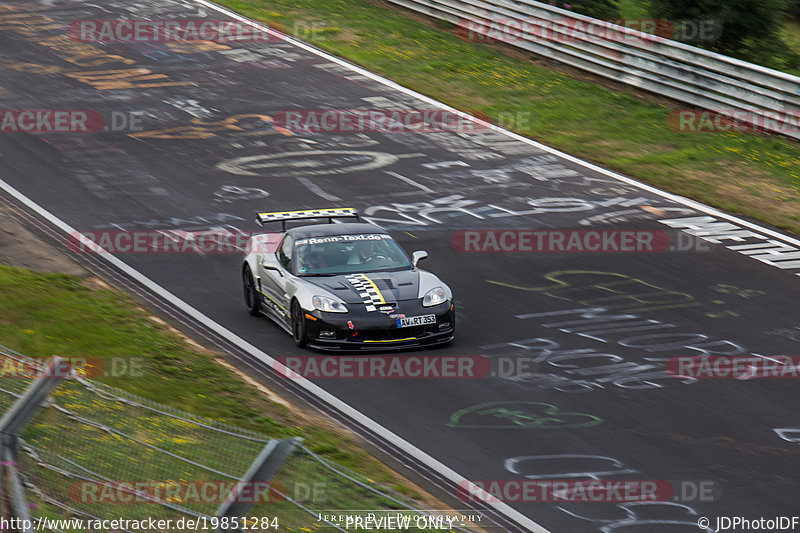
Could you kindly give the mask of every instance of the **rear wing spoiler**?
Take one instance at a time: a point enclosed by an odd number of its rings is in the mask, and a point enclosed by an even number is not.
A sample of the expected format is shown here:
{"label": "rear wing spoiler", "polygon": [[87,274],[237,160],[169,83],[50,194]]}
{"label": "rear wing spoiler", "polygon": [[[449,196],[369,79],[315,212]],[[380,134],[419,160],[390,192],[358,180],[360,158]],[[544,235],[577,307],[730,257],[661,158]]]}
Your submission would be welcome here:
{"label": "rear wing spoiler", "polygon": [[330,224],[334,218],[355,218],[360,221],[359,216],[355,208],[330,208],[326,209],[305,210],[263,213],[258,213],[256,221],[262,227],[265,223],[278,221],[282,221],[282,230],[285,231],[285,227],[286,221],[296,220],[311,219],[327,218]]}

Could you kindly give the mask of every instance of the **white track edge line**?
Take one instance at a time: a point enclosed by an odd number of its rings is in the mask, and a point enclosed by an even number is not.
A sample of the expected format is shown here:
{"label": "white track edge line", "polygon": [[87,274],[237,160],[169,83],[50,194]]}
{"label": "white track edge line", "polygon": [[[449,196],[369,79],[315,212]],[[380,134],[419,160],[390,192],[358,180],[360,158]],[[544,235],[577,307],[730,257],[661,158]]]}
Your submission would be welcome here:
{"label": "white track edge line", "polygon": [[[296,46],[354,71],[382,84],[470,120],[578,165],[702,212],[732,221],[790,243],[800,246],[800,240],[718,210],[693,200],[666,192],[628,177],[588,162],[470,115],[348,62],[260,24],[230,10],[206,0],[192,0],[198,3],[272,34],[280,37]],[[427,454],[308,380],[300,378],[295,381],[314,395],[382,437],[456,483],[470,483],[465,478]],[[103,258],[152,291],[179,308],[207,327],[270,366],[274,368],[275,359],[239,337],[184,302],[111,254],[98,254]],[[69,235],[75,231],[71,227],[36,204],[1,179],[0,186],[31,209],[52,222]],[[536,533],[550,533],[520,513],[501,502],[488,501],[487,503],[513,520],[530,528]]]}
{"label": "white track edge line", "polygon": [[[474,487],[470,481],[423,451],[304,377],[292,378],[304,389],[362,426],[373,432],[459,486]],[[288,370],[274,358],[227,329],[176,296],[110,253],[98,253],[97,256],[105,260],[134,280],[176,307],[189,316],[279,373]],[[57,227],[66,235],[81,235],[74,228],[31,200],[4,180],[0,179],[0,187],[28,208]],[[535,533],[551,533],[521,513],[495,498],[489,496],[485,503],[515,522]],[[95,244],[87,238],[80,237],[90,243]]]}
{"label": "white track edge line", "polygon": [[289,36],[262,25],[228,9],[207,0],[191,0],[197,3],[204,5],[238,20],[252,25],[260,30],[282,38],[283,40],[332,62],[339,64],[382,84],[470,120],[476,123],[569,161],[622,182],[629,184],[667,199],[705,213],[729,220],[800,247],[800,239],[788,236],[779,232],[748,221],[693,200],[664,191],[613,171],[588,162],[548,146],[485,121],[412,90],[384,77],[371,72]]}

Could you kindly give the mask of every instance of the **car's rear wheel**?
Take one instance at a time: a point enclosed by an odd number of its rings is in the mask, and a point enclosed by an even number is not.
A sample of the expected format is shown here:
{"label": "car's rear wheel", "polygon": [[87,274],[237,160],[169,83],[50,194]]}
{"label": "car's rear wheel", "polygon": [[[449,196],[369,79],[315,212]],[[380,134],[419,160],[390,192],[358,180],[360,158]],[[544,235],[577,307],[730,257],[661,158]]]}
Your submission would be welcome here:
{"label": "car's rear wheel", "polygon": [[250,315],[257,316],[260,314],[260,306],[253,276],[249,266],[245,266],[243,270],[243,281],[244,297],[246,306]]}
{"label": "car's rear wheel", "polygon": [[305,347],[308,343],[306,324],[306,321],[301,306],[297,300],[293,300],[291,308],[291,317],[293,338],[295,343],[298,347]]}

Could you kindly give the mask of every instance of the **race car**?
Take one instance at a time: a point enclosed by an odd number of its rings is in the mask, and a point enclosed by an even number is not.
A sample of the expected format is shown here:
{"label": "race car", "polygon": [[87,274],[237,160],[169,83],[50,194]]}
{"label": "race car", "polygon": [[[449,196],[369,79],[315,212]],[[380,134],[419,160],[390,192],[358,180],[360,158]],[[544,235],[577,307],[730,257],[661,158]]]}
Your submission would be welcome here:
{"label": "race car", "polygon": [[[266,213],[258,213],[257,220],[260,225],[281,221],[282,231],[255,234],[249,238],[241,273],[246,307],[251,315],[265,314],[292,335],[297,346],[328,350],[384,350],[447,343],[454,339],[455,311],[451,289],[434,274],[418,268],[418,263],[428,255],[426,251],[415,251],[410,258],[386,230],[376,225],[362,222],[354,208],[323,209]],[[327,223],[319,223],[286,229],[286,222],[305,219],[327,219]],[[338,218],[355,218],[356,222],[332,223]]]}

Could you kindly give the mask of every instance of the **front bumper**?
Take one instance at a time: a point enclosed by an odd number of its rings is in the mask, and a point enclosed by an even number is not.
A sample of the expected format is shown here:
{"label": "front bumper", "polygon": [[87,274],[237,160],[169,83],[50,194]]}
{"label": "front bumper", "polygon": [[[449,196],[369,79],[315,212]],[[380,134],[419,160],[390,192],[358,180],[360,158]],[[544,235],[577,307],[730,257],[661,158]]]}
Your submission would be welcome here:
{"label": "front bumper", "polygon": [[[307,312],[314,319],[306,318],[306,326],[310,347],[322,350],[343,351],[353,350],[370,351],[391,350],[448,343],[453,339],[455,328],[455,314],[454,305],[449,301],[438,306],[422,307],[418,299],[411,302],[399,302],[391,313],[353,309],[347,313],[328,313],[319,311]],[[435,314],[436,323],[402,328],[397,327],[398,313],[409,317]]]}

